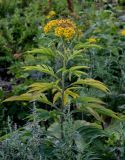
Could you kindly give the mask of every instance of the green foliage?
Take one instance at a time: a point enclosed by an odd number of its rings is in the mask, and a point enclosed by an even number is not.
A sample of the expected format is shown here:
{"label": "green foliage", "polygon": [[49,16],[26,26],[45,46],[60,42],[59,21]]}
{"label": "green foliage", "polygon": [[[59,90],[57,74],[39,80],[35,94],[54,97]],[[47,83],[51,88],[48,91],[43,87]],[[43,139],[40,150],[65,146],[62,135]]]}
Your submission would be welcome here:
{"label": "green foliage", "polygon": [[[0,60],[0,67],[5,68],[9,66],[9,72],[5,73],[1,72],[0,82],[4,79],[11,80],[10,85],[1,84],[0,89],[0,136],[0,160],[13,160],[17,159],[26,160],[39,159],[51,160],[55,159],[60,160],[102,160],[111,159],[124,160],[125,154],[125,138],[124,133],[125,129],[124,118],[124,113],[125,99],[124,92],[125,78],[124,74],[125,66],[124,44],[125,38],[120,31],[125,28],[124,19],[124,14],[122,17],[121,7],[116,3],[109,4],[107,1],[102,1],[80,0],[74,1],[74,13],[69,13],[66,0],[58,1],[52,0],[52,4],[48,4],[48,0],[29,0],[26,1],[22,0],[0,0],[0,45],[1,49]],[[43,33],[43,27],[51,19],[69,17],[77,23],[77,35],[70,41],[66,41],[51,34],[48,36]],[[47,18],[48,13],[53,9],[56,13],[55,17]],[[120,4],[124,3],[120,0]]]}
{"label": "green foliage", "polygon": [[[37,82],[32,84],[28,87],[29,89],[26,93],[19,96],[14,96],[7,99],[3,102],[12,101],[31,101],[29,102],[38,101],[47,104],[59,109],[62,112],[63,107],[70,105],[75,102],[78,97],[80,97],[80,93],[78,91],[74,91],[81,88],[82,90],[83,86],[81,85],[88,85],[88,86],[96,88],[104,92],[108,93],[109,91],[107,87],[102,83],[99,81],[93,79],[87,78],[82,78],[83,75],[87,75],[86,73],[81,70],[84,69],[88,69],[88,67],[86,66],[72,66],[69,68],[67,64],[69,63],[70,59],[67,59],[68,49],[64,48],[65,52],[63,53],[57,50],[55,50],[55,54],[49,49],[45,48],[47,49],[36,49],[32,51],[27,52],[31,54],[37,53],[42,55],[44,56],[46,52],[50,55],[57,56],[61,59],[62,63],[62,67],[61,64],[57,71],[55,70],[54,72],[54,67],[48,66],[44,64],[36,66],[29,66],[23,67],[25,71],[32,71],[34,70],[39,71],[46,74],[50,76],[50,80],[52,76],[53,78],[53,82]],[[105,109],[105,107],[100,105],[96,99],[97,98],[93,99],[96,101],[92,101],[92,98],[90,97],[85,105],[85,107],[89,113],[93,115],[96,119],[102,122],[103,121],[100,116],[99,114],[102,114],[113,117],[113,118],[120,119],[120,118],[116,116],[114,112],[109,110],[110,109]],[[52,101],[48,99],[46,95],[49,90],[54,94],[52,100],[53,98],[53,103]],[[67,74],[69,74],[68,76],[71,82],[71,83],[67,84],[67,88],[65,83]],[[72,75],[74,75],[79,78],[76,81],[72,83]],[[83,108],[84,98],[83,96],[83,102],[78,104],[83,106],[78,108]],[[94,46],[90,44],[86,46],[90,48]],[[72,54],[70,50],[70,56],[74,55],[74,51],[73,50]],[[73,57],[72,61],[78,57],[75,57],[77,56]],[[86,48],[83,43],[82,47],[84,50],[84,46]],[[59,107],[59,103],[60,104],[61,107]],[[61,100],[61,103],[58,102]],[[49,60],[47,61],[51,61],[51,59]]]}
{"label": "green foliage", "polygon": [[17,1],[13,0],[11,1],[5,0],[7,1],[1,1],[0,6],[1,9],[0,10],[1,14],[0,15],[1,16],[0,25],[1,32],[0,34],[0,38],[1,56],[3,57],[0,57],[1,65],[5,66],[5,63],[9,64],[13,61],[16,54],[19,55],[26,50],[31,47],[37,46],[38,40],[37,38],[40,33],[40,28],[44,20],[42,16],[42,13],[44,9],[40,11],[42,4],[39,0],[36,2],[30,1],[25,2],[22,0]]}
{"label": "green foliage", "polygon": [[[35,116],[35,111],[32,115],[35,120],[32,124],[27,125],[22,131],[19,131],[13,132],[13,134],[9,140],[6,140],[2,142],[2,147],[0,152],[0,156],[1,160],[6,160],[8,157],[8,160],[17,158],[20,159],[40,159],[40,158],[49,160],[56,159],[85,159],[85,160],[98,159],[99,155],[91,151],[87,151],[88,147],[88,143],[84,141],[83,137],[82,136],[82,132],[80,126],[84,126],[86,134],[87,134],[87,130],[89,130],[89,124],[88,124],[84,121],[77,121],[74,123],[72,119],[70,114],[67,114],[63,117],[65,118],[64,123],[64,137],[63,142],[60,136],[60,124],[56,123],[52,124],[48,129],[46,132],[44,128],[40,128],[40,127],[37,122]],[[97,127],[92,127],[93,129]]]}

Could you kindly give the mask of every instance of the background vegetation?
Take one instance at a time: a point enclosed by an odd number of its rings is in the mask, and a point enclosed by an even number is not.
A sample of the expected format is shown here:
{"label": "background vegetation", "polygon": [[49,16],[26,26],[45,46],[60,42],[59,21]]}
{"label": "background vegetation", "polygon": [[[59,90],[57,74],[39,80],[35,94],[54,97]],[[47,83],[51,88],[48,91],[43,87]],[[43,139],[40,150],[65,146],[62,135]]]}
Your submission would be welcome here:
{"label": "background vegetation", "polygon": [[[110,1],[76,0],[72,1],[60,0],[45,1],[37,0],[0,0],[0,93],[0,159],[3,160],[38,160],[51,160],[55,159],[72,160],[107,160],[125,160],[125,124],[124,120],[125,104],[125,44],[125,29],[124,0],[116,1]],[[72,38],[68,40],[55,36],[53,32],[46,34],[44,28],[48,22],[58,19],[68,19],[76,25],[75,34]]]}

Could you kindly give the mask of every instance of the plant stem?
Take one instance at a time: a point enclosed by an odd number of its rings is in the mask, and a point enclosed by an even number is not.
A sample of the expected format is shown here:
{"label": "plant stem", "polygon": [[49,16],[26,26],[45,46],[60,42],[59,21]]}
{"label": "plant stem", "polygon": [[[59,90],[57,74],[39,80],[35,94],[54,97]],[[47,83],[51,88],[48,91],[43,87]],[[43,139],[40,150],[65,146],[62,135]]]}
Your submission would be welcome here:
{"label": "plant stem", "polygon": [[[62,99],[61,97],[62,101],[61,108],[61,113],[62,113],[60,121],[61,121],[61,138],[63,139],[64,138],[63,127],[63,123],[64,119],[63,115],[63,111],[65,104],[64,103],[64,99],[65,85],[65,74],[63,71],[62,74],[61,80],[62,86]],[[62,64],[63,62],[63,67],[65,70],[66,66],[66,62],[65,55],[66,54],[64,46],[63,45],[64,56]]]}

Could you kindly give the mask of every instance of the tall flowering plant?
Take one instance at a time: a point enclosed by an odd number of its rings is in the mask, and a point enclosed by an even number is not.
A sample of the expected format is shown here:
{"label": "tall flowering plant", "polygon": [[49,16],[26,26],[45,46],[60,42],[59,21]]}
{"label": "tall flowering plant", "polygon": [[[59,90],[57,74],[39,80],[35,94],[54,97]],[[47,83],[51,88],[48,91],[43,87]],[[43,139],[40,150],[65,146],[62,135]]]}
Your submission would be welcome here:
{"label": "tall flowering plant", "polygon": [[[44,30],[45,34],[53,33],[61,41],[61,45],[57,46],[57,49],[45,48],[44,47],[27,52],[33,54],[40,54],[44,57],[46,57],[47,61],[50,62],[54,60],[59,61],[60,63],[59,67],[51,66],[47,65],[45,61],[41,62],[41,65],[31,66],[27,66],[23,67],[24,71],[31,71],[35,70],[43,73],[48,76],[48,81],[43,79],[39,81],[35,82],[29,86],[27,92],[18,96],[9,97],[3,102],[12,101],[27,101],[34,102],[38,101],[46,104],[56,110],[57,118],[60,123],[61,131],[61,136],[63,139],[63,125],[65,108],[71,109],[71,105],[75,105],[76,111],[83,112],[88,112],[96,118],[100,123],[105,123],[101,115],[103,114],[110,116],[114,118],[119,119],[119,117],[114,112],[110,110],[105,108],[105,103],[97,97],[91,97],[86,95],[81,94],[81,90],[82,90],[88,86],[95,88],[105,93],[109,92],[108,88],[100,81],[89,78],[87,73],[89,69],[89,67],[83,65],[84,54],[83,53],[87,48],[98,47],[98,46],[92,43],[82,43],[78,44],[73,48],[69,47],[69,45],[72,41],[72,40],[77,34],[77,27],[74,22],[69,19],[56,19],[58,20],[53,20],[49,22],[45,25]],[[51,93],[51,99],[49,97],[50,91]]]}

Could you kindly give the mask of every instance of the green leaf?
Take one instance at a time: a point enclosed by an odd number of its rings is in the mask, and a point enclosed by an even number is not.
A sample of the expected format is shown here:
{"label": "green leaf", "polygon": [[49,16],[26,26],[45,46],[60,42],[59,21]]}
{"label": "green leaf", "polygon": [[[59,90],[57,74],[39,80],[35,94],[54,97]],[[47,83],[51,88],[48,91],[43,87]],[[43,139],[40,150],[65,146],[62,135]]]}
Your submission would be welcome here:
{"label": "green leaf", "polygon": [[100,137],[107,137],[107,135],[105,131],[97,127],[92,125],[87,125],[89,126],[83,126],[78,129],[78,131],[83,138],[90,143],[94,142],[92,141],[99,138]]}
{"label": "green leaf", "polygon": [[117,113],[116,113],[111,110],[104,107],[99,107],[95,108],[96,111],[101,114],[104,115],[111,117],[118,120],[122,120],[118,115],[117,117]]}
{"label": "green leaf", "polygon": [[57,78],[57,77],[54,72],[52,68],[50,66],[44,65],[39,65],[35,66],[27,66],[23,67],[24,69],[24,71],[33,71],[34,70],[42,72],[50,75],[56,78]]}
{"label": "green leaf", "polygon": [[41,47],[43,48],[36,49],[30,50],[32,51],[27,51],[27,53],[34,54],[41,54],[45,56],[51,56],[55,57],[55,53],[49,48]]}
{"label": "green leaf", "polygon": [[72,91],[68,88],[68,89],[65,90],[65,93],[75,99],[79,97],[79,94],[76,93]]}
{"label": "green leaf", "polygon": [[69,100],[69,97],[67,93],[65,91],[64,94],[63,100],[64,106],[66,106]]}
{"label": "green leaf", "polygon": [[53,103],[49,101],[47,97],[44,95],[40,97],[39,100],[41,102],[47,104],[51,106],[53,106]]}
{"label": "green leaf", "polygon": [[87,49],[91,48],[102,49],[102,47],[98,45],[94,44],[86,43],[80,43],[76,45],[75,48],[76,49]]}
{"label": "green leaf", "polygon": [[82,75],[86,75],[88,74],[84,72],[79,69],[88,69],[90,67],[84,66],[75,66],[73,67],[72,67],[68,69],[69,75],[69,80],[71,80],[71,76],[74,75],[78,77],[80,77]]}
{"label": "green leaf", "polygon": [[93,110],[99,114],[108,116],[118,120],[122,120],[123,119],[119,117],[121,116],[117,116],[117,112],[116,114],[115,112],[111,110],[106,108],[100,104],[96,103],[89,103],[85,105],[83,103],[78,109],[82,111],[86,111],[86,107],[89,112],[91,110],[88,110],[88,107],[93,109]]}
{"label": "green leaf", "polygon": [[31,93],[37,91],[44,92],[54,88],[58,89],[60,87],[57,86],[58,80],[57,82],[45,83],[40,82],[38,83],[34,83],[29,86],[29,90],[28,93]]}
{"label": "green leaf", "polygon": [[89,69],[91,67],[85,66],[74,66],[72,67],[68,70],[73,71],[81,69]]}
{"label": "green leaf", "polygon": [[18,96],[13,96],[8,98],[3,101],[3,102],[14,101],[31,101],[32,99],[32,94],[28,93],[23,94]]}
{"label": "green leaf", "polygon": [[93,109],[90,107],[86,107],[86,108],[90,114],[94,116],[98,121],[103,122],[103,120],[99,114],[97,113],[99,112],[97,112]]}
{"label": "green leaf", "polygon": [[57,138],[60,138],[61,136],[61,127],[59,123],[54,123],[51,125],[50,126],[47,131],[48,131],[49,134]]}
{"label": "green leaf", "polygon": [[109,90],[102,82],[92,79],[87,78],[85,79],[80,79],[70,85],[87,85],[98,89],[104,92],[108,93],[109,91]]}
{"label": "green leaf", "polygon": [[61,99],[61,94],[62,93],[58,92],[54,95],[53,100],[53,105],[60,97]]}
{"label": "green leaf", "polygon": [[98,98],[85,96],[83,97],[78,98],[78,102],[85,103],[96,103],[104,105],[105,103],[101,100]]}
{"label": "green leaf", "polygon": [[83,58],[83,55],[80,53],[84,51],[82,50],[78,50],[80,51],[75,50],[74,52],[73,50],[73,54],[72,52],[68,57],[68,61],[69,61],[76,58]]}
{"label": "green leaf", "polygon": [[43,93],[39,92],[36,92],[32,93],[27,93],[17,96],[13,96],[8,98],[3,101],[3,102],[16,101],[27,101],[31,102],[34,101],[38,101],[49,105],[53,106],[53,105],[47,98]]}

